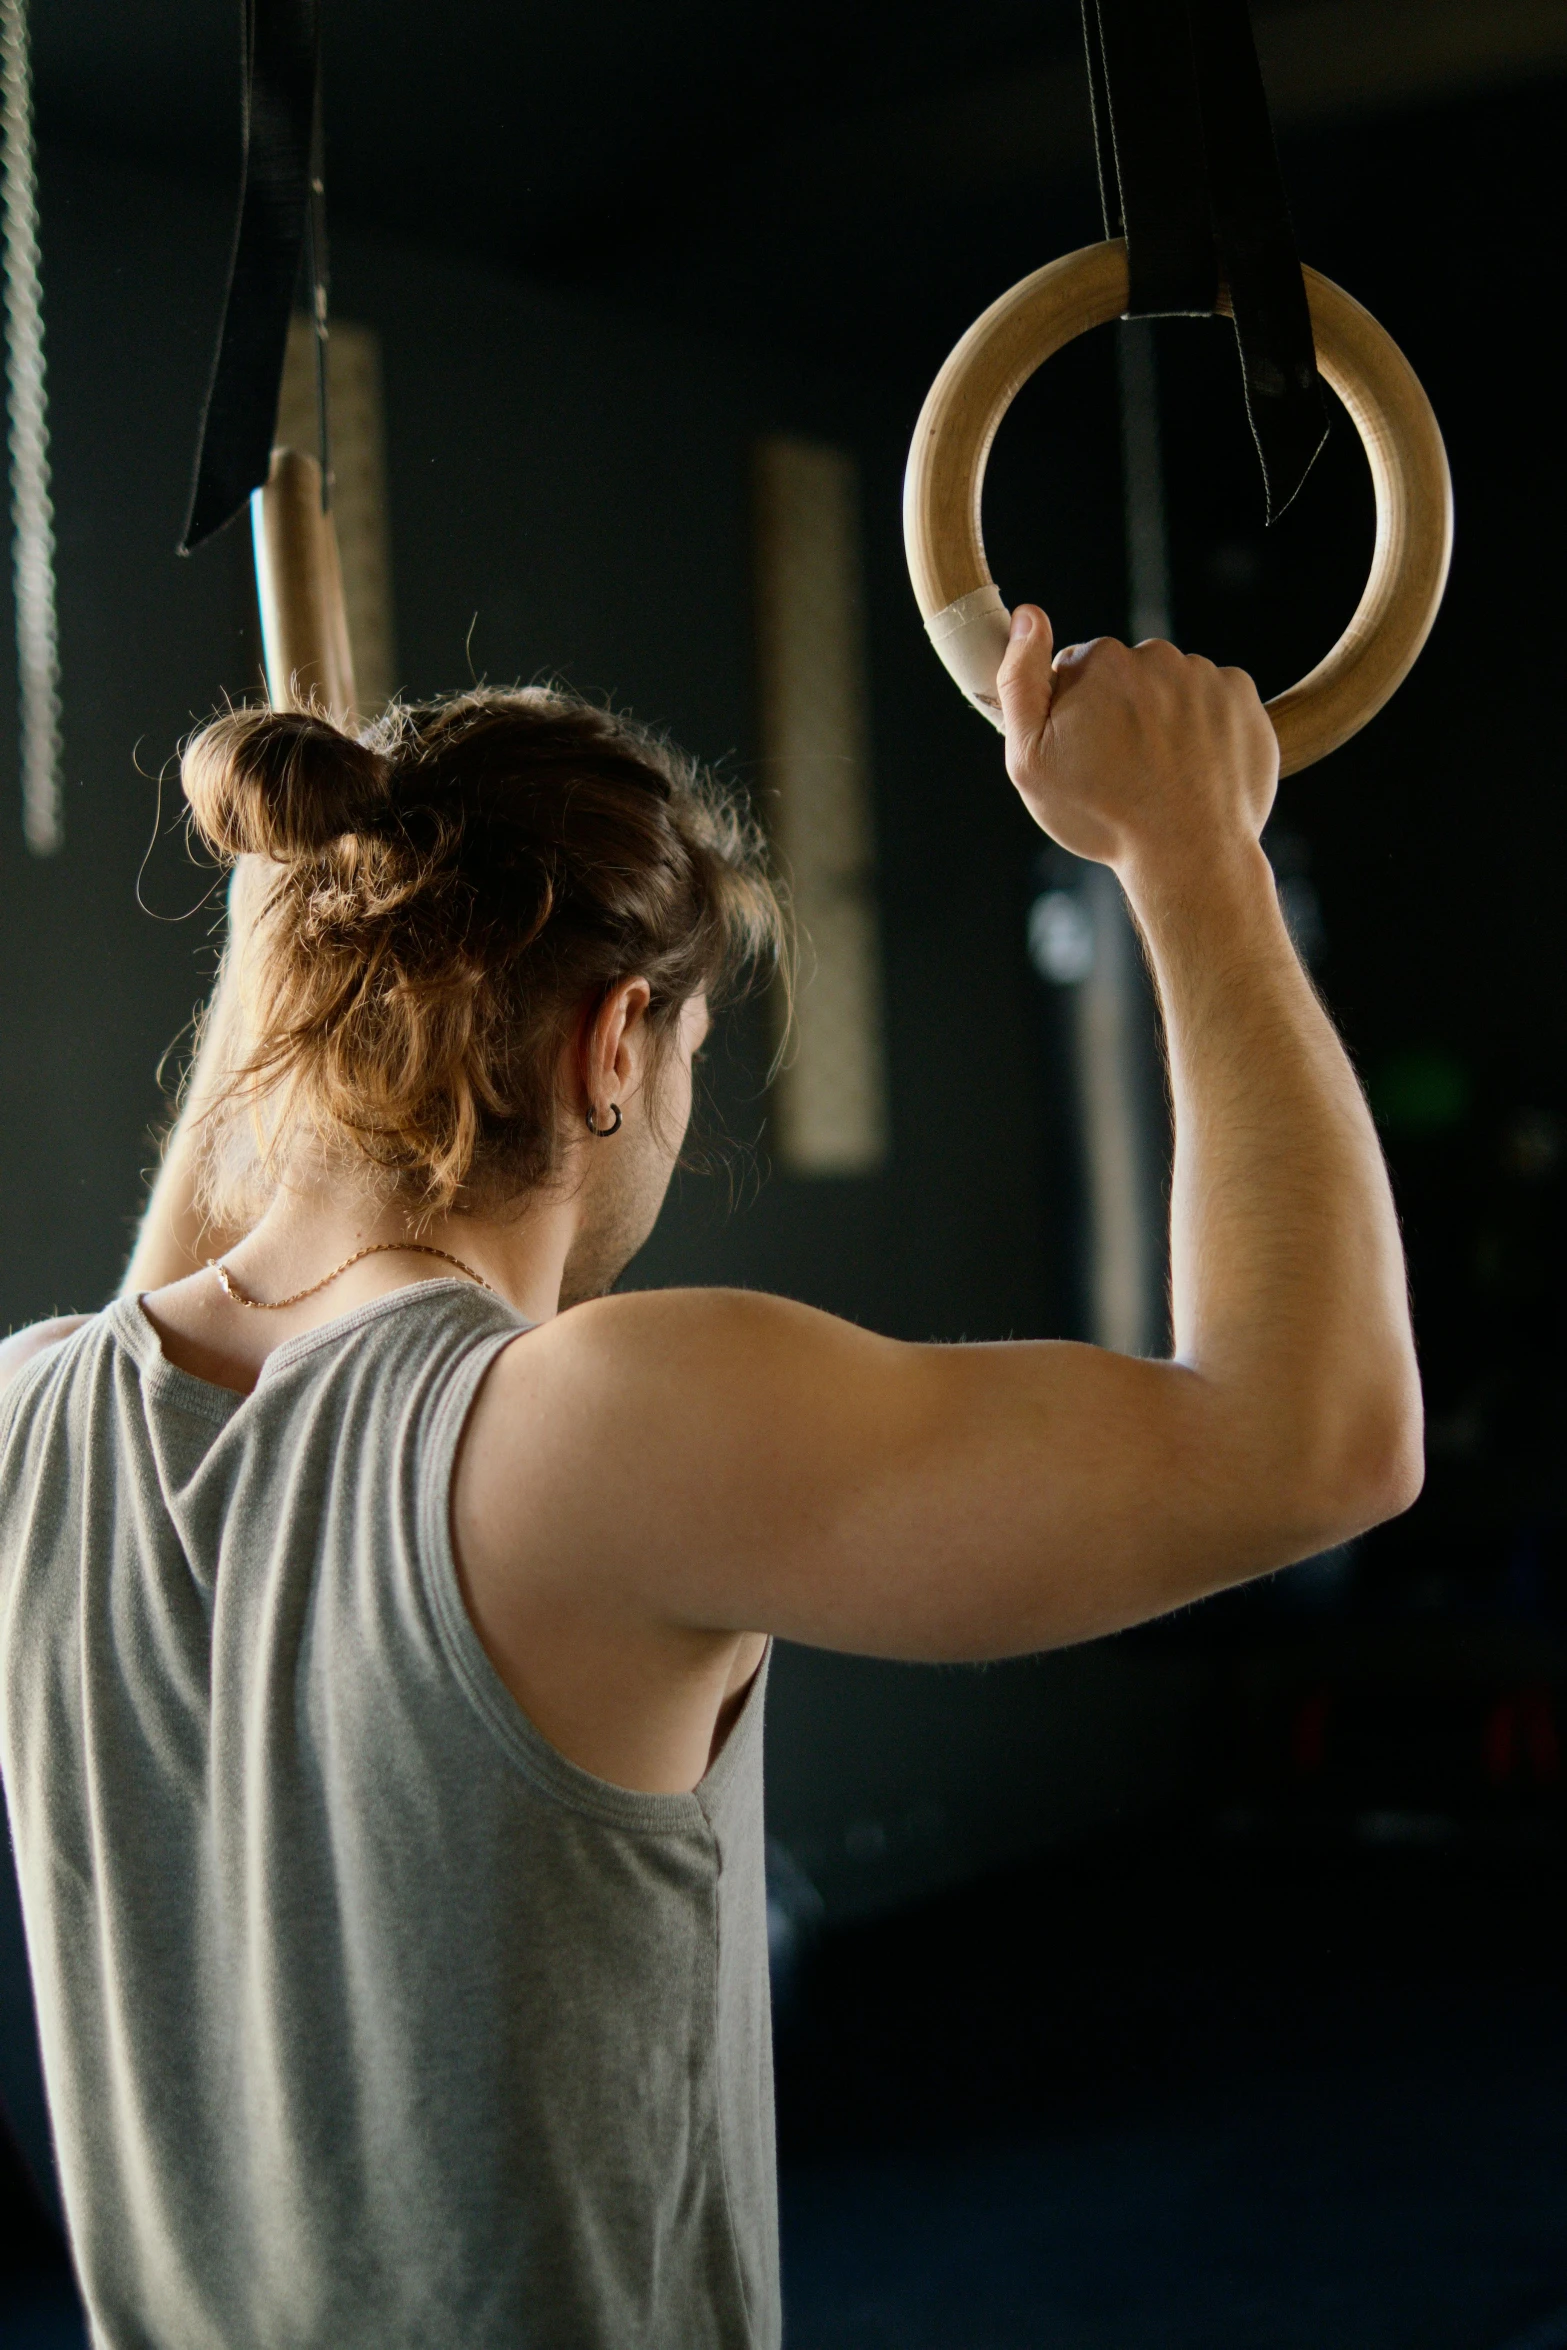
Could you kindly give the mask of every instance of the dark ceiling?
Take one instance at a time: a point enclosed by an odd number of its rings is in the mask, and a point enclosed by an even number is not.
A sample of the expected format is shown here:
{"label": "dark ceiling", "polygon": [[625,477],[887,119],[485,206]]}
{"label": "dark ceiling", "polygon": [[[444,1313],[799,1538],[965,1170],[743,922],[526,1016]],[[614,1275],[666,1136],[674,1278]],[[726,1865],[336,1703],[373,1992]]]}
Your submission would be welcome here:
{"label": "dark ceiling", "polygon": [[[1076,37],[1076,0],[991,0],[977,52],[969,12],[868,0],[847,7],[820,0],[736,8],[725,0],[516,7],[485,0],[432,9],[404,0],[324,0],[325,68],[333,197],[346,212],[482,248],[553,272],[603,266],[646,242],[651,222],[690,229],[754,191],[757,169],[790,136],[852,118],[870,101],[917,101],[1007,64],[1027,69],[1070,48]],[[36,10],[36,72],[44,130],[203,173],[230,168],[237,138],[238,6],[231,0],[164,0],[138,11],[108,12],[71,0]]]}
{"label": "dark ceiling", "polygon": [[[594,6],[461,0],[438,10],[399,0],[325,0],[329,193],[333,217],[487,257],[542,281],[605,287],[861,360],[914,322],[921,346],[957,327],[975,298],[974,247],[994,245],[994,291],[1065,238],[1098,233],[1076,0],[989,0],[985,9],[872,1],[601,0]],[[44,135],[233,188],[238,152],[238,0],[160,0],[133,10],[56,0],[34,12],[39,112]],[[1258,0],[1258,38],[1280,134],[1559,72],[1567,66],[1566,0]]]}

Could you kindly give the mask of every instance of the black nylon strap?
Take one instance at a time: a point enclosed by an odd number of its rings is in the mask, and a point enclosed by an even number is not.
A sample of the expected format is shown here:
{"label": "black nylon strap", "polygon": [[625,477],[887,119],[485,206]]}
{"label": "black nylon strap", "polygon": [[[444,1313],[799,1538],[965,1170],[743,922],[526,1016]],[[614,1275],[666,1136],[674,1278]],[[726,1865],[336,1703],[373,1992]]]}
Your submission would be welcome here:
{"label": "black nylon strap", "polygon": [[[243,76],[243,167],[241,200],[222,329],[202,422],[194,488],[180,551],[189,552],[229,521],[267,477],[293,302],[312,205],[312,182],[319,179],[319,0],[242,0]],[[317,334],[322,334],[325,308],[324,238],[311,236]]]}
{"label": "black nylon strap", "polygon": [[1269,522],[1293,500],[1325,439],[1329,419],[1316,367],[1310,320],[1246,0],[1082,0],[1100,184],[1108,234],[1125,233],[1128,248],[1129,316],[1212,311],[1221,281],[1230,291],[1249,417],[1263,472]]}
{"label": "black nylon strap", "polygon": [[1232,302],[1248,411],[1264,475],[1269,521],[1283,512],[1297,493],[1327,436],[1328,414],[1318,374],[1310,316],[1246,0],[1187,0],[1206,148],[1215,241]]}
{"label": "black nylon strap", "polygon": [[1184,0],[1084,0],[1085,33],[1094,101],[1096,149],[1107,235],[1126,234],[1130,283],[1128,315],[1213,314],[1219,290],[1219,265],[1212,226],[1201,111]]}

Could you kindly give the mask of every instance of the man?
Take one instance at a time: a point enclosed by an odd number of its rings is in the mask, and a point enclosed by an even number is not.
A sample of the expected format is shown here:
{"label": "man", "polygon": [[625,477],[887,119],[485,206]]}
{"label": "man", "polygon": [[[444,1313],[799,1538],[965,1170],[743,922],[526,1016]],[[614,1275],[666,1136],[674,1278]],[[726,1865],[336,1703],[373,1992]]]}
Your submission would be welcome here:
{"label": "man", "polygon": [[[244,1067],[220,1012],[195,1091],[249,1115],[271,1190],[255,1228],[214,1229],[193,1188],[194,1126],[177,1140],[116,1308],[11,1341],[0,1408],[0,1590],[7,1774],[74,2253],[101,2344],[776,2344],[779,2334],[761,1862],[760,1715],[767,1637],[910,1660],[1002,1657],[1095,1636],[1341,1541],[1410,1504],[1420,1484],[1420,1404],[1396,1219],[1360,1089],[1290,946],[1259,837],[1275,792],[1278,748],[1250,680],[1159,644],[1053,650],[1044,614],[1021,607],[1000,681],[1011,780],[1055,840],[1115,868],[1145,936],[1164,1012],[1174,1100],[1173,1360],[1150,1363],[1075,1345],[906,1346],[775,1298],[729,1292],[604,1293],[653,1225],[684,1133],[706,989],[668,960],[721,902],[743,930],[744,857],[686,813],[679,786],[547,699],[478,697],[358,748],[314,722],[242,714],[186,756],[186,789],[208,840],[279,875],[255,920]],[[518,1108],[533,1081],[507,1043],[556,987],[547,1147]],[[635,868],[646,835],[643,929],[606,898]],[[584,847],[597,808],[620,846]]]}

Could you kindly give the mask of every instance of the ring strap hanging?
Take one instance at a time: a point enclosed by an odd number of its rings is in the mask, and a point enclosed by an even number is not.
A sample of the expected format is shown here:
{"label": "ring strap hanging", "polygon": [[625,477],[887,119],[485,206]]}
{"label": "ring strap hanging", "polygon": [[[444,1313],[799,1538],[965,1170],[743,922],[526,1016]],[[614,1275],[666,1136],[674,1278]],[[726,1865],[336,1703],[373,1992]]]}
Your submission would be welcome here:
{"label": "ring strap hanging", "polygon": [[1326,437],[1328,417],[1317,372],[1311,323],[1246,0],[1082,0],[1101,197],[1107,234],[1126,236],[1130,286],[1127,315],[1210,314],[1223,284],[1232,302],[1248,414],[1263,473],[1269,522],[1277,519],[1294,498]]}
{"label": "ring strap hanging", "polygon": [[242,0],[243,85],[243,162],[241,199],[220,339],[204,410],[190,510],[180,549],[186,554],[227,523],[267,477],[300,262],[308,240],[313,320],[321,358],[326,316],[326,262],[321,190],[319,78],[320,0]]}

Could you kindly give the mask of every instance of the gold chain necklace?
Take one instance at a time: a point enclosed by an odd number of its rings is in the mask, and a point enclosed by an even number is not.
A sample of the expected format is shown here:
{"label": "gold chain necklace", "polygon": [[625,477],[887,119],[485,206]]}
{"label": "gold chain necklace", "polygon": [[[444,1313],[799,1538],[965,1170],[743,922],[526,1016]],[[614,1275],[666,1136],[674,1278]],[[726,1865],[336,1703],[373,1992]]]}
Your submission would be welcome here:
{"label": "gold chain necklace", "polygon": [[456,1267],[490,1294],[500,1294],[475,1269],[451,1253],[428,1244],[405,1242],[386,1242],[369,1245],[358,1250],[314,1284],[280,1300],[266,1301],[247,1294],[237,1283],[226,1264],[218,1259],[207,1259],[207,1268],[213,1271],[226,1294],[234,1303],[248,1309],[274,1311],[293,1306],[315,1295],[364,1258],[377,1253],[419,1253],[438,1258]]}

